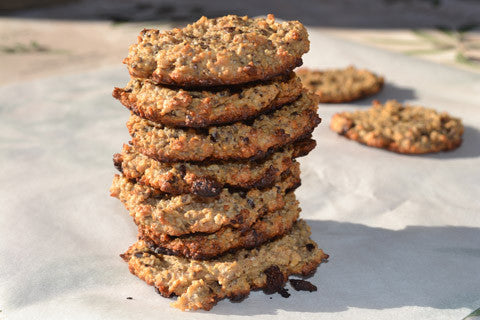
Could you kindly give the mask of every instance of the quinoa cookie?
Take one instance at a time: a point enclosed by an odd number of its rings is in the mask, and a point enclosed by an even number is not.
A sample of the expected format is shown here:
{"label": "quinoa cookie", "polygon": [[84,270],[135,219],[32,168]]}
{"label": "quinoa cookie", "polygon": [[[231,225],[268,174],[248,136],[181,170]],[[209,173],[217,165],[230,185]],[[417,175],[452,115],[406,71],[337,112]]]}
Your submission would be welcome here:
{"label": "quinoa cookie", "polygon": [[302,85],[300,80],[293,72],[288,75],[277,77],[268,82],[254,83],[243,86],[198,89],[192,90],[155,85],[149,81],[132,79],[124,89],[114,88],[113,96],[134,113],[141,117],[167,126],[184,127],[204,127],[249,119],[279,107],[284,104],[292,102],[298,98],[302,90]]}
{"label": "quinoa cookie", "polygon": [[119,175],[115,176],[110,190],[112,196],[119,198],[128,210],[137,225],[145,225],[154,233],[176,236],[197,232],[212,233],[224,226],[231,226],[237,228],[248,228],[261,216],[269,212],[275,211],[284,207],[287,201],[286,194],[300,185],[299,169],[298,163],[294,171],[271,188],[263,190],[253,189],[247,192],[231,192],[227,189],[223,189],[217,197],[213,198],[200,197],[190,194],[186,194],[178,196],[169,196],[147,186],[139,184]]}
{"label": "quinoa cookie", "polygon": [[311,70],[304,68],[297,71],[297,74],[301,79],[305,87],[316,93],[320,98],[320,102],[325,103],[339,103],[348,102],[366,97],[374,94],[378,92],[382,89],[384,82],[384,78],[364,69],[357,69],[352,66],[350,66],[345,69],[334,69],[321,71],[319,70]]}
{"label": "quinoa cookie", "polygon": [[224,255],[214,260],[200,261],[155,253],[155,248],[140,240],[128,249],[126,253],[120,256],[128,263],[130,271],[148,284],[154,286],[159,293],[166,297],[179,296],[172,306],[184,310],[211,309],[217,301],[226,298],[237,301],[247,296],[251,290],[264,288],[270,291],[281,288],[289,276],[295,274],[306,276],[313,274],[320,263],[325,261],[329,258],[310,238],[310,229],[303,220],[298,220],[290,232],[281,238],[250,250],[244,249]]}
{"label": "quinoa cookie", "polygon": [[390,100],[383,105],[376,100],[370,109],[363,111],[337,113],[332,118],[330,126],[332,130],[348,138],[370,146],[387,149],[394,152],[410,154],[419,154],[451,150],[457,148],[461,143],[464,129],[460,119],[452,117],[446,113],[440,113],[432,109],[416,106],[403,105],[394,100]]}
{"label": "quinoa cookie", "polygon": [[121,153],[114,155],[114,165],[129,179],[133,179],[141,183],[152,187],[164,192],[176,195],[186,193],[190,193],[205,197],[213,197],[218,195],[225,187],[245,190],[255,188],[261,189],[269,187],[279,180],[281,175],[297,164],[294,158],[306,155],[317,145],[313,139],[307,139],[288,146],[279,152],[274,153],[262,161],[244,161],[202,164],[185,162],[179,163],[162,163],[138,153],[133,146],[125,144]]}
{"label": "quinoa cookie", "polygon": [[133,115],[129,119],[127,125],[133,144],[138,151],[147,156],[163,162],[197,161],[214,160],[225,160],[256,159],[263,158],[270,152],[277,150],[287,144],[308,137],[321,120],[317,115],[318,101],[314,95],[304,91],[299,99],[271,113],[259,116],[250,124],[239,122],[229,125],[199,130],[166,127]]}
{"label": "quinoa cookie", "polygon": [[226,226],[213,233],[206,234],[202,233],[196,233],[175,237],[164,234],[157,233],[151,227],[144,225],[139,225],[139,237],[149,243],[156,246],[156,252],[164,254],[177,255],[193,259],[202,260],[211,259],[227,252],[231,252],[237,249],[244,248],[251,248],[256,247],[276,237],[281,236],[290,231],[295,221],[299,218],[300,209],[293,193],[289,193],[285,198],[286,203],[284,207],[278,210],[272,212],[268,212],[258,218],[253,224],[246,228],[235,228],[231,226]]}
{"label": "quinoa cookie", "polygon": [[130,46],[128,57],[123,61],[127,66],[132,77],[151,80],[156,83],[183,86],[205,86],[238,84],[259,80],[266,80],[278,75],[287,73],[302,63],[301,56],[309,50],[308,34],[304,26],[299,21],[290,21],[279,23],[275,22],[274,16],[269,14],[267,18],[252,18],[229,15],[220,18],[208,19],[204,17],[182,29],[175,29],[163,32],[152,29],[145,29],[140,33],[137,43]]}

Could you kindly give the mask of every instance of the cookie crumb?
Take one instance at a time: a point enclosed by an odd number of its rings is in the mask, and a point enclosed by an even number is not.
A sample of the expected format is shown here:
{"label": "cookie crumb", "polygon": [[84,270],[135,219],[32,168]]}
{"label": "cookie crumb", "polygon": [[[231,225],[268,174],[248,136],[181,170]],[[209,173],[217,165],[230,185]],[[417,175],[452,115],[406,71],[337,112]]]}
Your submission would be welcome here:
{"label": "cookie crumb", "polygon": [[263,291],[267,294],[272,294],[278,292],[281,296],[286,298],[290,296],[288,292],[284,287],[286,280],[284,274],[280,270],[280,269],[277,265],[273,265],[263,271],[267,277],[266,285]]}
{"label": "cookie crumb", "polygon": [[279,289],[278,292],[283,298],[289,298],[291,294],[288,291],[288,289],[282,287],[282,288]]}
{"label": "cookie crumb", "polygon": [[312,292],[317,291],[317,287],[308,281],[299,279],[290,279],[289,281],[292,287],[297,291],[307,291]]}

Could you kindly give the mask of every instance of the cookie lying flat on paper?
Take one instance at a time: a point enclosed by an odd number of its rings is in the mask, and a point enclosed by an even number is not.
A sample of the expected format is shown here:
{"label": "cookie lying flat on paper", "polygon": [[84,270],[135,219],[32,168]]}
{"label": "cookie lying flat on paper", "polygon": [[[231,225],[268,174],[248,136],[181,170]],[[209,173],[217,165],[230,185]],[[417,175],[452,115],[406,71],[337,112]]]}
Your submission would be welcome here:
{"label": "cookie lying flat on paper", "polygon": [[128,57],[123,60],[127,66],[132,77],[136,78],[149,79],[156,83],[183,86],[208,86],[244,83],[259,80],[268,80],[275,76],[287,73],[302,63],[301,56],[309,50],[308,34],[304,26],[299,21],[275,22],[274,15],[270,15],[266,18],[252,18],[230,15],[209,20],[204,17],[182,29],[175,29],[163,32],[152,29],[145,29],[140,33],[137,43],[130,46]]}
{"label": "cookie lying flat on paper", "polygon": [[452,150],[460,146],[464,129],[460,119],[452,117],[446,113],[440,113],[434,110],[418,106],[403,105],[394,100],[390,100],[383,105],[375,100],[370,110],[336,113],[331,119],[330,128],[334,131],[348,138],[370,146],[387,149],[395,152],[409,154],[420,154]]}
{"label": "cookie lying flat on paper", "polygon": [[277,77],[267,82],[257,82],[240,86],[215,88],[189,89],[175,88],[157,85],[147,81],[132,79],[124,89],[115,88],[112,95],[121,101],[123,105],[140,117],[168,126],[183,127],[204,127],[235,122],[249,119],[279,107],[284,104],[293,102],[299,97],[302,91],[302,84],[299,78],[293,72],[287,75]]}
{"label": "cookie lying flat on paper", "polygon": [[350,66],[345,69],[313,70],[302,68],[296,72],[301,79],[304,86],[318,95],[321,103],[342,103],[364,98],[375,94],[381,90],[384,83],[384,78],[364,69],[357,69],[352,66]]}
{"label": "cookie lying flat on paper", "polygon": [[251,290],[266,288],[271,292],[280,289],[287,280],[288,276],[295,274],[307,276],[314,272],[320,263],[324,262],[329,257],[310,238],[310,229],[303,220],[298,220],[289,233],[278,239],[253,249],[243,249],[212,260],[203,261],[191,260],[180,257],[155,253],[155,247],[141,240],[130,247],[122,257],[129,265],[129,270],[150,285],[155,286],[159,293],[166,297],[179,296],[172,306],[184,310],[211,309],[220,300],[226,298],[233,300],[239,300],[247,296]]}

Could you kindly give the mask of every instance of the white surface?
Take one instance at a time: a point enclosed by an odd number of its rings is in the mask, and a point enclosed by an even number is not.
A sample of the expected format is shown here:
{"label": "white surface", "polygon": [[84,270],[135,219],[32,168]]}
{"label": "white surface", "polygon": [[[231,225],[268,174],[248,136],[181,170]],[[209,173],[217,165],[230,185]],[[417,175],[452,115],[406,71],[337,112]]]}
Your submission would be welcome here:
{"label": "white surface", "polygon": [[386,76],[387,86],[376,99],[395,98],[445,110],[463,119],[466,127],[463,146],[454,152],[423,156],[406,156],[366,147],[338,136],[328,129],[329,119],[334,112],[368,107],[372,99],[363,100],[354,104],[321,106],[319,113],[324,120],[314,134],[319,146],[307,157],[302,159],[303,185],[297,192],[303,208],[302,214],[312,227],[313,237],[331,257],[330,262],[321,266],[311,281],[320,288],[316,293],[293,292],[289,299],[256,292],[239,305],[224,300],[209,312],[184,313],[169,307],[170,300],[155,294],[154,290],[129,273],[126,264],[117,256],[135,241],[135,226],[119,201],[109,197],[108,189],[114,172],[111,157],[129,139],[125,124],[129,112],[110,96],[113,86],[125,85],[128,75],[123,66],[22,84],[0,87],[0,310],[0,319],[180,319],[241,318],[251,314],[259,318],[321,319],[461,319],[480,306],[480,76],[326,37],[311,31],[312,50],[303,60],[308,67],[336,67],[351,63],[374,70]]}

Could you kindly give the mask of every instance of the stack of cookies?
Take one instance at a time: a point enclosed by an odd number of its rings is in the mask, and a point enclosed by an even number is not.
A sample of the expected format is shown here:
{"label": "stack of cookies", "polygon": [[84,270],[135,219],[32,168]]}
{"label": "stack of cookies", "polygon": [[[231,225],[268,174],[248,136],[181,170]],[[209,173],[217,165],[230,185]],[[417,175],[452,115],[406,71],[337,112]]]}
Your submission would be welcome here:
{"label": "stack of cookies", "polygon": [[328,256],[309,238],[310,230],[304,221],[298,220],[300,208],[293,192],[300,184],[300,170],[296,158],[307,154],[316,146],[310,135],[320,121],[317,115],[318,98],[302,88],[301,81],[292,70],[301,64],[301,57],[309,48],[308,34],[302,24],[296,21],[278,23],[271,14],[266,19],[230,16],[213,19],[203,18],[185,28],[162,32],[155,30],[143,30],[124,61],[132,78],[124,89],[115,88],[113,95],[132,112],[127,124],[132,141],[124,146],[122,152],[114,156],[114,164],[122,174],[115,176],[110,194],[123,202],[139,229],[138,241],[122,255],[131,272],[151,285],[164,297],[179,296],[173,306],[182,309],[209,309],[221,298],[237,300],[249,294],[250,290],[262,288],[267,292],[281,291],[289,276],[293,274],[310,275]]}

